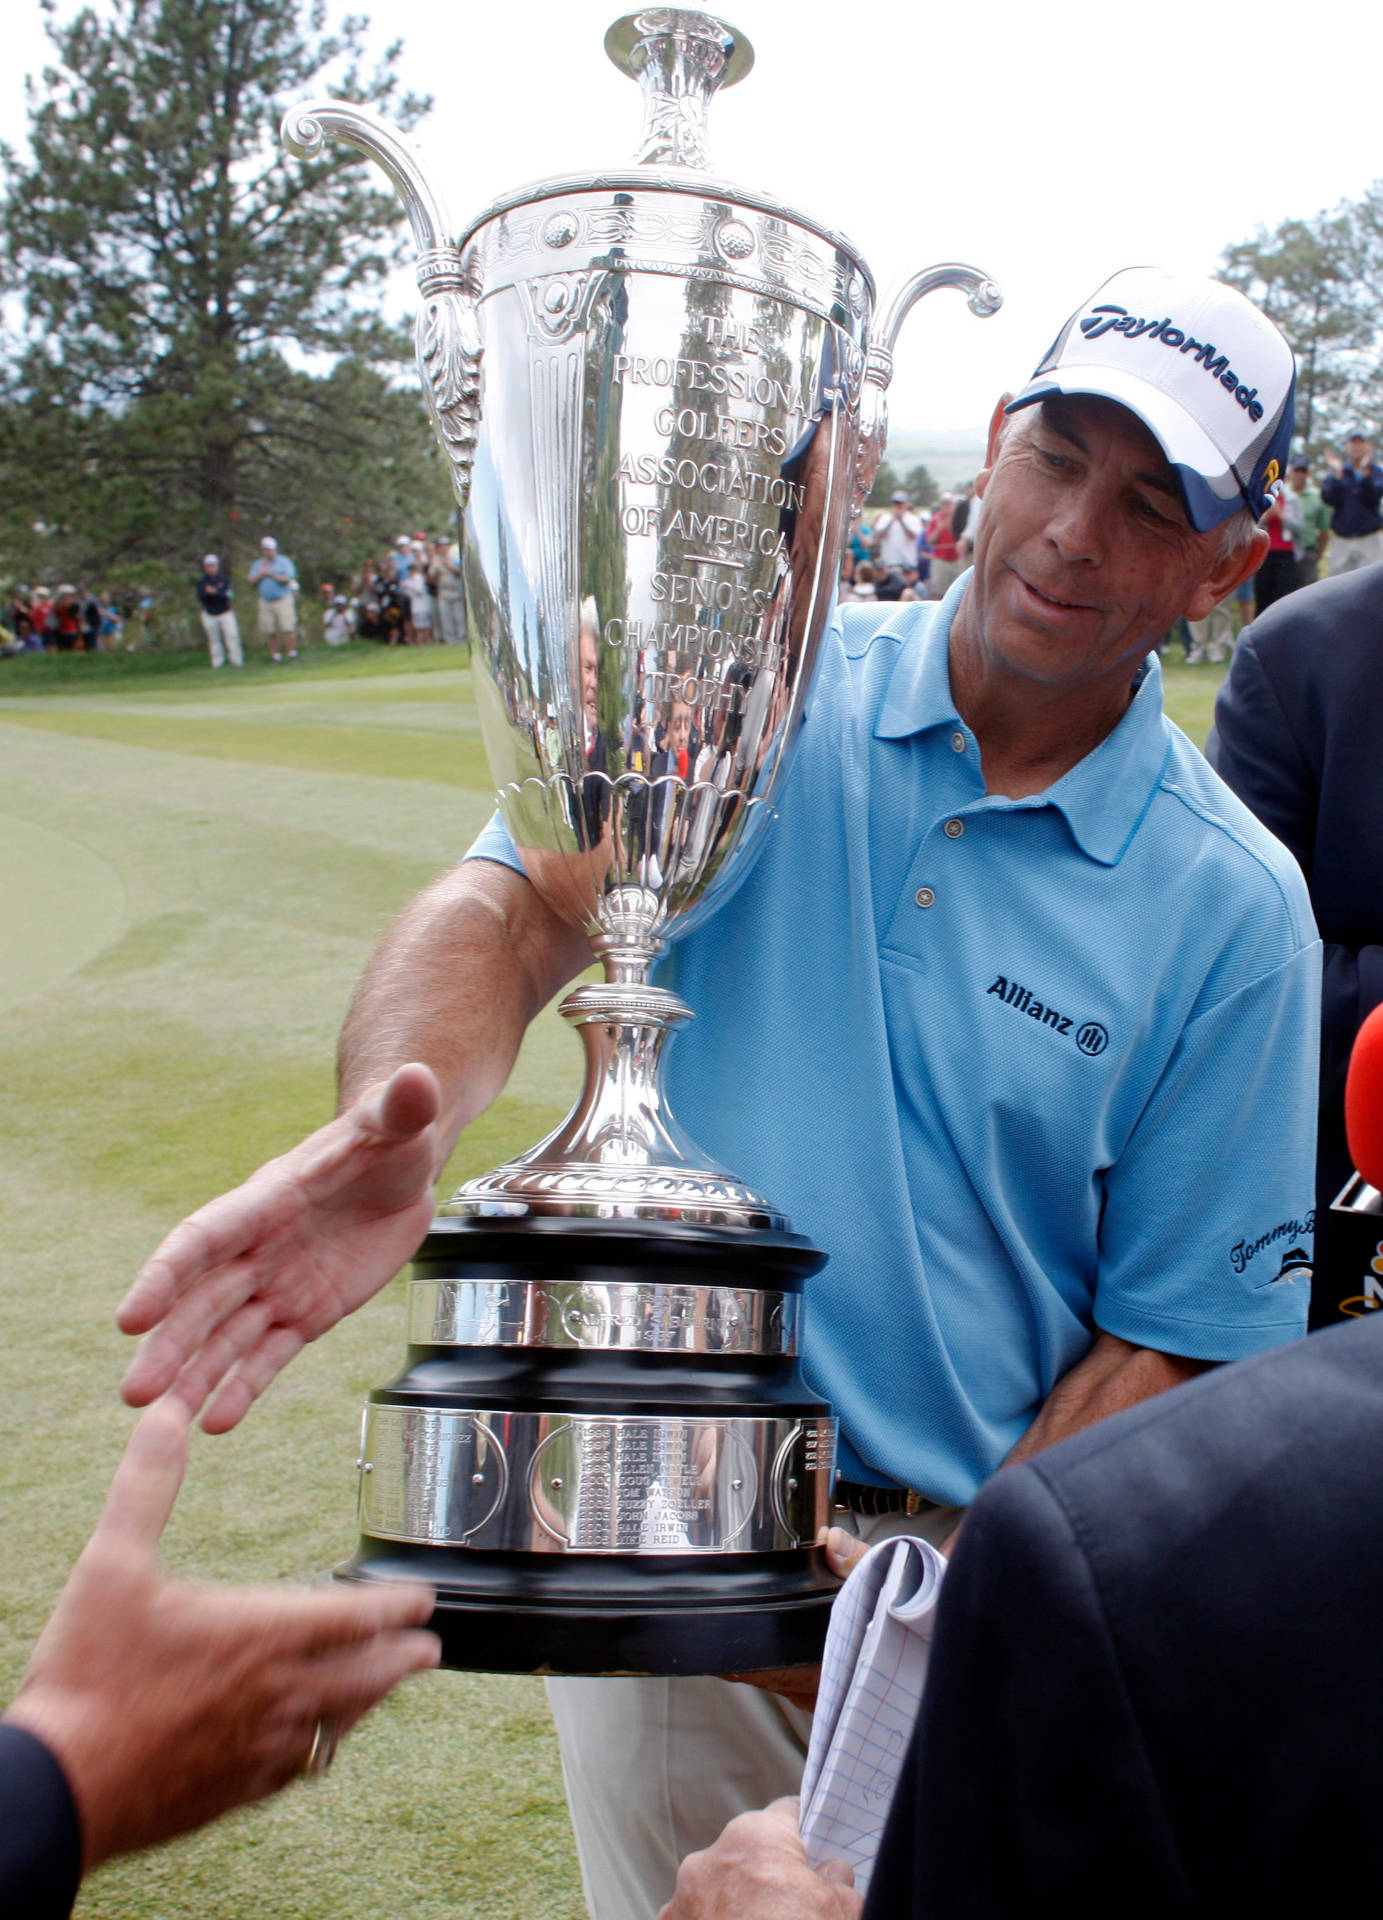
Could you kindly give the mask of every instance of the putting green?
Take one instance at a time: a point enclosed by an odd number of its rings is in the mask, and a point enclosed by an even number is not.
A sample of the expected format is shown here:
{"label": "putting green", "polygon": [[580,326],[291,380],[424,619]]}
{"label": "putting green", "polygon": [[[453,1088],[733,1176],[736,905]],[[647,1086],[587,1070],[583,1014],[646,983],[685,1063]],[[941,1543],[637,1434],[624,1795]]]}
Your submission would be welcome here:
{"label": "putting green", "polygon": [[0,839],[0,900],[5,904],[0,919],[0,1012],[47,990],[85,966],[118,937],[127,914],[126,889],[113,864],[77,840],[26,819]]}

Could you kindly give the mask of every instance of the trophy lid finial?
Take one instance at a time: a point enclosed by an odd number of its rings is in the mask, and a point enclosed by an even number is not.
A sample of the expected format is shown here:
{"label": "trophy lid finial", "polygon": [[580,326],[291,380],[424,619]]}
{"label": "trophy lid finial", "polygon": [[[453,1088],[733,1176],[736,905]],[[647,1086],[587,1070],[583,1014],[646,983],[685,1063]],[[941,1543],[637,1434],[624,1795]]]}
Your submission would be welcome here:
{"label": "trophy lid finial", "polygon": [[755,57],[747,36],[712,14],[679,8],[649,7],[622,18],[609,28],[604,43],[609,58],[620,70],[639,81],[645,95],[645,120],[637,158],[640,164],[672,164],[701,169],[707,168],[706,121],[710,99],[717,89],[735,84],[750,71]]}

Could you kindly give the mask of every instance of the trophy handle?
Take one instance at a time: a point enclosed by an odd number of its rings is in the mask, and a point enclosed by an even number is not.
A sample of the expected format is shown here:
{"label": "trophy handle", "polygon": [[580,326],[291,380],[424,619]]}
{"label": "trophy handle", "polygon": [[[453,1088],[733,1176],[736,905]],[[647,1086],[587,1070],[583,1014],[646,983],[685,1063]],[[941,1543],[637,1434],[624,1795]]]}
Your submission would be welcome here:
{"label": "trophy handle", "polygon": [[938,288],[949,287],[965,291],[970,311],[982,319],[993,315],[1002,306],[1003,296],[997,284],[981,270],[963,263],[941,263],[919,271],[905,282],[890,301],[878,330],[878,342],[869,346],[860,405],[861,425],[857,459],[856,482],[851,517],[857,516],[873,486],[887,439],[887,389],[893,376],[893,354],[902,325],[918,301]]}
{"label": "trophy handle", "polygon": [[463,510],[467,502],[479,423],[481,346],[474,300],[465,285],[462,261],[444,201],[411,143],[386,120],[352,103],[313,98],[289,110],[282,123],[280,137],[287,150],[303,160],[319,157],[328,138],[342,142],[378,164],[392,183],[408,215],[417,252],[416,274],[422,299],[415,330],[415,351],[428,411],[448,462],[454,492]]}

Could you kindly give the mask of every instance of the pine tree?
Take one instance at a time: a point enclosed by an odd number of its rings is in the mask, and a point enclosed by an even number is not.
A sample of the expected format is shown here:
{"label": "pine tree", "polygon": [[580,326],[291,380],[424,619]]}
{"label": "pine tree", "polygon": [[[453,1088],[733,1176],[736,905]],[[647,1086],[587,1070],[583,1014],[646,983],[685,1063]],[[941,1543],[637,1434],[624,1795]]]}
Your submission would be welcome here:
{"label": "pine tree", "polygon": [[1378,425],[1383,399],[1383,340],[1379,332],[1380,261],[1383,257],[1383,191],[1376,187],[1361,200],[1305,220],[1294,220],[1225,249],[1222,265],[1223,277],[1257,302],[1285,333],[1297,357],[1296,435],[1313,452],[1348,433],[1360,418]]}
{"label": "pine tree", "polygon": [[890,505],[893,491],[899,490],[900,482],[896,470],[886,459],[881,461],[874,479],[874,483],[865,505],[870,508]]}
{"label": "pine tree", "polygon": [[920,508],[929,508],[935,505],[941,493],[928,468],[920,463],[910,469],[902,481],[902,488],[908,495],[913,505]]}
{"label": "pine tree", "polygon": [[[315,537],[328,509],[322,489],[353,481],[340,513],[366,512],[359,545],[390,536],[406,521],[446,517],[446,486],[411,378],[393,374],[409,353],[403,329],[384,325],[367,304],[400,257],[405,225],[394,197],[360,159],[334,143],[312,164],[283,158],[276,136],[284,107],[314,90],[369,103],[411,126],[428,104],[400,90],[396,44],[370,73],[362,67],[366,22],[350,18],[328,33],[322,6],[294,0],[120,0],[49,28],[60,61],[31,86],[30,161],[5,153],[4,255],[9,285],[20,294],[28,326],[8,354],[0,483],[16,468],[7,448],[16,438],[39,458],[21,462],[31,491],[21,513],[72,529],[93,570],[127,557],[185,561],[189,550],[244,551],[267,523],[285,543]],[[2,503],[0,524],[15,525],[14,503]]]}

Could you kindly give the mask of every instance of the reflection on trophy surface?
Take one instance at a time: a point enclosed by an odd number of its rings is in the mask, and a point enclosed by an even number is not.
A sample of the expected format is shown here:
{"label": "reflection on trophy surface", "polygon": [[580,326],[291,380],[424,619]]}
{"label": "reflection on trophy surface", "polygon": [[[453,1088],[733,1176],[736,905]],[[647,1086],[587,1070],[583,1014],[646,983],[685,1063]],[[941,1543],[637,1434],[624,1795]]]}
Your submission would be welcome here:
{"label": "reflection on trophy surface", "polygon": [[693,1010],[648,978],[665,946],[714,911],[743,879],[772,817],[827,624],[847,525],[878,468],[894,338],[913,303],[936,285],[963,288],[976,312],[994,311],[999,294],[976,269],[949,264],[914,276],[878,322],[871,276],[849,243],[811,218],[705,172],[704,125],[710,95],[747,74],[754,56],[744,37],[709,14],[651,7],[612,26],[605,48],[645,91],[644,137],[635,165],[545,181],[499,200],[458,236],[411,148],[390,128],[352,105],[309,101],[285,121],[285,141],[305,155],[335,136],[378,160],[403,196],[419,251],[419,371],[464,514],[463,566],[481,725],[503,817],[530,881],[556,913],[586,932],[605,975],[561,1004],[586,1047],[586,1082],[574,1111],[546,1141],[455,1194],[421,1248],[410,1285],[410,1371],[369,1401],[362,1453],[358,1578],[420,1573],[437,1585],[446,1656],[456,1664],[573,1671],[727,1671],[813,1659],[834,1587],[813,1542],[829,1508],[835,1426],[795,1359],[803,1282],[823,1263],[766,1196],[699,1150],[669,1113],[658,1078],[665,1039]]}

